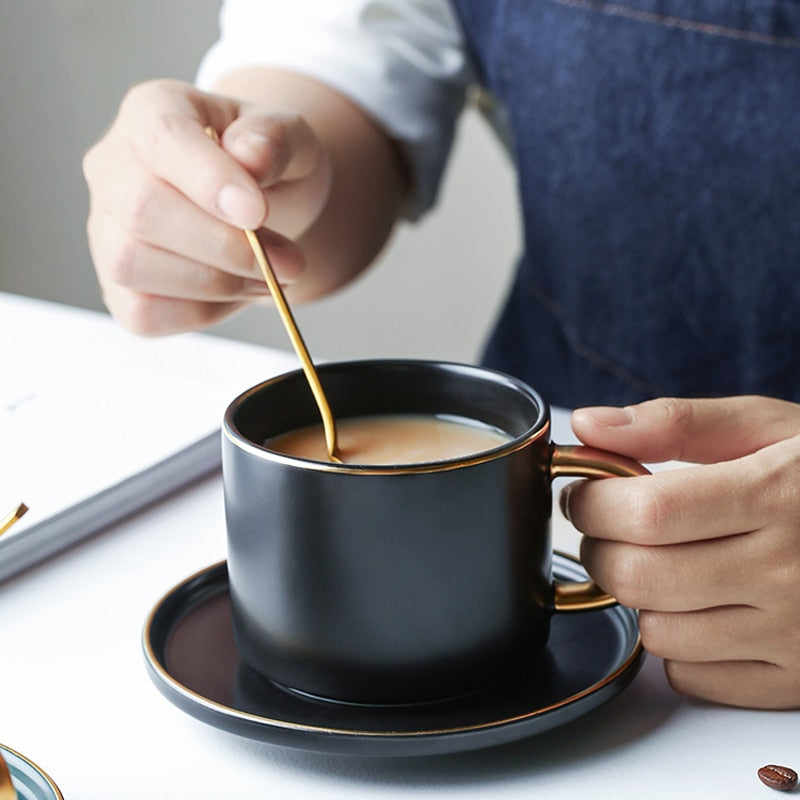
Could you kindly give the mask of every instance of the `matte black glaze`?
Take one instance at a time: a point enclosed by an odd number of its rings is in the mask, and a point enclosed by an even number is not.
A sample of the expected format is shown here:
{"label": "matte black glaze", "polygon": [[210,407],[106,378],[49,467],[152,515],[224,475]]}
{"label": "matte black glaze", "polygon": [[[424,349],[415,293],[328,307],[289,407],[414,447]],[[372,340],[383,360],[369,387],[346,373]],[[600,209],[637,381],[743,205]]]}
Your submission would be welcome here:
{"label": "matte black glaze", "polygon": [[321,465],[272,453],[258,444],[270,436],[320,421],[302,372],[269,381],[237,398],[228,410],[222,447],[228,536],[228,559],[236,641],[244,661],[274,681],[314,695],[364,703],[412,702],[461,694],[486,685],[502,671],[513,670],[546,642],[550,617],[551,567],[548,415],[544,404],[530,389],[502,375],[475,368],[429,362],[378,362],[323,365],[319,375],[337,418],[376,413],[435,413],[468,417],[506,430],[515,440],[475,463],[445,463],[429,470]]}

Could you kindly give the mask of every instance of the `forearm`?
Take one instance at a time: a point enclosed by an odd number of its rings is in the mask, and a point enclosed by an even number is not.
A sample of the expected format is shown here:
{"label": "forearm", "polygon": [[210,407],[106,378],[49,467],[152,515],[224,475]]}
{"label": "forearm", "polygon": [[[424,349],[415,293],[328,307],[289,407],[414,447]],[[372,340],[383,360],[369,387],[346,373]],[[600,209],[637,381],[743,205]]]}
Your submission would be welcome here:
{"label": "forearm", "polygon": [[[306,269],[301,279],[287,287],[287,296],[291,301],[300,302],[326,294],[349,281],[370,264],[389,237],[409,188],[408,173],[398,147],[363,110],[333,89],[317,81],[295,73],[258,67],[229,73],[214,87],[217,93],[258,104],[270,110],[298,112],[310,124],[328,152],[332,169],[332,181],[328,202],[314,224],[297,238],[306,258]],[[293,236],[295,232],[278,228],[278,232]]]}

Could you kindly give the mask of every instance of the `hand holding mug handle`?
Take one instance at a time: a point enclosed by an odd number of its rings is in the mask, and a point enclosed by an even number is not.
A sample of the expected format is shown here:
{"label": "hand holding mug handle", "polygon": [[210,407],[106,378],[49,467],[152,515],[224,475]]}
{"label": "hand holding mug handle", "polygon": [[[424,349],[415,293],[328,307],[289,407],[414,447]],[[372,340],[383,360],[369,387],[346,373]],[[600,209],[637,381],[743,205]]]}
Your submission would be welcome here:
{"label": "hand holding mug handle", "polygon": [[[637,461],[606,451],[580,445],[572,446],[552,445],[550,464],[550,481],[563,477],[604,478],[609,477],[629,477],[651,474],[648,470]],[[591,579],[583,582],[556,582],[554,589],[554,607],[556,611],[563,612],[581,611],[606,608],[616,604],[616,599],[602,591]]]}

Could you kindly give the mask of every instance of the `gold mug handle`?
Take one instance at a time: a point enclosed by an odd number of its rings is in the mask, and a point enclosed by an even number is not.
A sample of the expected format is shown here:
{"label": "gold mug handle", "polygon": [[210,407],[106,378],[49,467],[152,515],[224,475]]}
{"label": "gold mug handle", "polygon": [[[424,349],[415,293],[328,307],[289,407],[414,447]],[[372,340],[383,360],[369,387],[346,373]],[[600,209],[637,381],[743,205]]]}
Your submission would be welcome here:
{"label": "gold mug handle", "polygon": [[[562,477],[604,478],[609,477],[628,477],[651,474],[648,470],[638,462],[632,459],[606,451],[579,445],[572,446],[552,445],[550,465],[550,481]],[[616,599],[602,591],[592,580],[578,582],[556,582],[554,589],[554,607],[556,611],[565,612],[583,611],[606,608],[617,604]]]}

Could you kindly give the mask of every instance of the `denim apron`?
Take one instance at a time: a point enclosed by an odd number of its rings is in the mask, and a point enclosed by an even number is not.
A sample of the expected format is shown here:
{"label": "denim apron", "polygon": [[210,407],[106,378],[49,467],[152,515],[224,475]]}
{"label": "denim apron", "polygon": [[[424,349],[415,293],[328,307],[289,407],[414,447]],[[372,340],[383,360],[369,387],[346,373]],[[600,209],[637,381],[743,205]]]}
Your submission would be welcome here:
{"label": "denim apron", "polygon": [[485,363],[524,378],[554,404],[628,403],[659,395],[703,396],[762,393],[800,401],[800,99],[800,0],[453,0],[482,82],[506,113],[518,178],[525,246],[513,288],[485,353]]}

